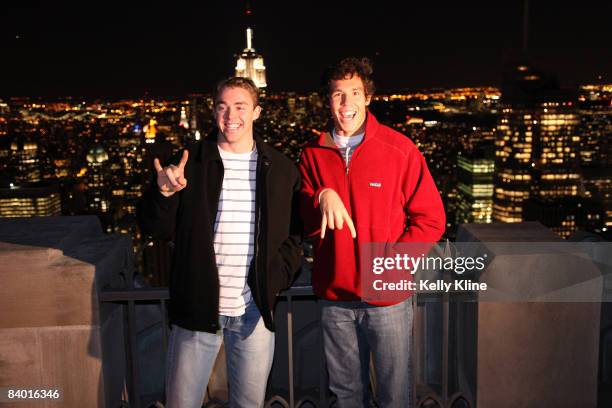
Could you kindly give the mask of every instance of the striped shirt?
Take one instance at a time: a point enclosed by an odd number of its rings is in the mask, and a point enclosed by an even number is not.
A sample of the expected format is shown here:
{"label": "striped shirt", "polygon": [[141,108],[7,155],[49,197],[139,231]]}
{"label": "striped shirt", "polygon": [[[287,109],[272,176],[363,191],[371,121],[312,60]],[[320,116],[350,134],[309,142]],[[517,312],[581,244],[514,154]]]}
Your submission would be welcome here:
{"label": "striped shirt", "polygon": [[341,136],[337,135],[334,128],[333,133],[333,138],[336,145],[340,151],[344,160],[345,165],[345,169],[348,168],[354,150],[362,141],[364,137],[365,133],[361,133],[356,135],[350,136]]}
{"label": "striped shirt", "polygon": [[234,153],[225,151],[219,148],[224,168],[224,175],[215,224],[214,245],[220,285],[219,314],[227,316],[241,316],[252,299],[250,288],[246,282],[254,250],[256,176],[257,154],[256,150],[246,153]]}

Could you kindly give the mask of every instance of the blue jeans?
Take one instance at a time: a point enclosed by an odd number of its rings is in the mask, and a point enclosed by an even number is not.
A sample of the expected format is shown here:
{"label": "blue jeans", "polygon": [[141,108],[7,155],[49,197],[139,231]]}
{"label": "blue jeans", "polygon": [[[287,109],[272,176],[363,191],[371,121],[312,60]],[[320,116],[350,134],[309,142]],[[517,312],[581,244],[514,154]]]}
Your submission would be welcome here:
{"label": "blue jeans", "polygon": [[360,302],[340,302],[321,300],[321,320],[324,350],[330,379],[330,389],[337,396],[337,408],[346,408],[369,407],[372,396],[369,390],[369,370],[371,353],[376,379],[376,390],[375,400],[380,408],[407,408],[412,406],[411,395],[412,388],[411,373],[411,340],[413,316],[412,307],[412,298],[393,306],[379,307]]}
{"label": "blue jeans", "polygon": [[166,408],[200,408],[203,400],[213,367],[222,342],[225,343],[226,358],[229,383],[229,406],[237,408],[258,408],[263,407],[265,396],[267,381],[272,365],[274,349],[274,334],[266,328],[255,303],[251,302],[242,316],[234,317],[220,316],[219,319],[222,330],[216,334],[189,330],[173,325],[170,336],[167,358]]}

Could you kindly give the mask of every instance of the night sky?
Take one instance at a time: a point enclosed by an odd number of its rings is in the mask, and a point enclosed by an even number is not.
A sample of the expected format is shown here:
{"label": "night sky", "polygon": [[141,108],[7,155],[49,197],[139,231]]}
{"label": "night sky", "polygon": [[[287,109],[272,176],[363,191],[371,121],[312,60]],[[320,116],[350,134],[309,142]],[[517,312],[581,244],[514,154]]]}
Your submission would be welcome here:
{"label": "night sky", "polygon": [[[375,65],[375,79],[380,90],[392,90],[471,85],[499,85],[504,64],[521,56],[523,0],[478,2],[400,1],[344,2],[320,1],[250,1],[252,16],[245,17],[245,1],[224,0],[215,2],[199,1],[200,7],[172,2],[173,6],[147,5],[127,7],[128,3],[80,2],[71,7],[52,7],[56,2],[26,7],[4,6],[0,13],[0,97],[29,96],[139,97],[144,95],[181,96],[191,92],[209,92],[216,81],[233,74],[235,55],[245,47],[245,29],[248,21],[255,31],[254,48],[264,56],[271,91],[291,90],[303,92],[315,89],[325,66],[341,57],[352,55],[371,57]],[[528,57],[533,64],[557,74],[563,86],[597,82],[612,82],[612,3],[608,1],[540,1],[530,1]]]}

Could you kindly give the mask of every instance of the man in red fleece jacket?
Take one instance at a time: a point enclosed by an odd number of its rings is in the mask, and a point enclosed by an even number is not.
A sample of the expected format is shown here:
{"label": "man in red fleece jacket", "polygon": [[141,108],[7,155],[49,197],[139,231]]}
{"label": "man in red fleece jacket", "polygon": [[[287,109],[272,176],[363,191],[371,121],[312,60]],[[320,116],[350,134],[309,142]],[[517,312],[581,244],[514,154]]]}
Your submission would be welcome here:
{"label": "man in red fleece jacket", "polygon": [[371,65],[368,59],[346,58],[327,70],[324,81],[333,123],[329,132],[322,132],[318,140],[306,145],[298,165],[302,176],[301,209],[307,235],[315,235],[314,253],[313,289],[320,299],[324,349],[330,377],[330,389],[336,394],[339,408],[368,407],[371,397],[368,389],[370,352],[377,378],[376,401],[379,407],[411,407],[411,380],[410,355],[412,323],[412,300],[367,303],[362,301],[363,293],[359,269],[361,245],[371,243],[435,243],[444,233],[445,217],[442,201],[422,155],[409,138],[379,123],[367,108],[374,91]]}

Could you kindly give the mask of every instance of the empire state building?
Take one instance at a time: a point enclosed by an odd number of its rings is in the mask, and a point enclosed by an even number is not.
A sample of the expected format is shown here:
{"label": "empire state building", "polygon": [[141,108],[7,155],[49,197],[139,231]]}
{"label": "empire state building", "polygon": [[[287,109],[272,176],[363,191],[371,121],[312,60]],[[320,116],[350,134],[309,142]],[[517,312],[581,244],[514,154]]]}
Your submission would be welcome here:
{"label": "empire state building", "polygon": [[246,35],[247,33],[247,46],[238,57],[237,59],[235,71],[235,76],[248,78],[252,80],[259,89],[267,87],[265,69],[263,58],[259,53],[258,55],[253,47],[252,49],[252,43],[253,31],[251,28],[247,28]]}

